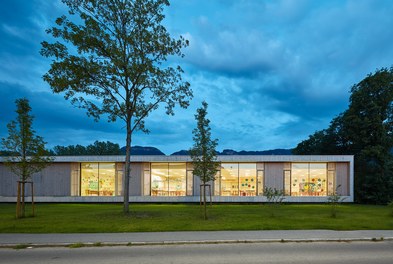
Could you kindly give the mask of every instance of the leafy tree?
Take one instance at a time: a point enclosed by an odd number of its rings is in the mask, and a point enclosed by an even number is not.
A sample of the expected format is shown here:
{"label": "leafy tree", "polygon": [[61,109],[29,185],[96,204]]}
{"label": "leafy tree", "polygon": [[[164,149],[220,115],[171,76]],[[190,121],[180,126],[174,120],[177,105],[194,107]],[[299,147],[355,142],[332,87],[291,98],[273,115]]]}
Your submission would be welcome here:
{"label": "leafy tree", "polygon": [[357,202],[372,203],[386,203],[393,198],[393,163],[391,151],[393,146],[393,68],[388,69],[383,68],[370,75],[351,88],[351,92],[349,108],[337,117],[333,119],[328,129],[317,132],[308,139],[300,143],[292,152],[296,154],[350,154],[355,155],[355,194]]}
{"label": "leafy tree", "polygon": [[268,203],[271,208],[270,213],[271,211],[271,216],[273,217],[275,216],[275,212],[278,207],[282,205],[282,203],[285,199],[285,194],[284,190],[274,188],[270,187],[265,187],[263,190],[263,195],[266,196],[267,200]]}
{"label": "leafy tree", "polygon": [[61,156],[65,156],[69,155],[70,156],[74,156],[87,155],[86,147],[78,144],[76,145],[62,146],[58,145],[53,148],[53,154],[56,155]]}
{"label": "leafy tree", "polygon": [[[8,131],[8,138],[2,138],[1,142],[4,149],[14,155],[5,158],[5,165],[7,165],[14,174],[18,176],[21,182],[25,182],[31,178],[32,174],[36,173],[40,171],[50,164],[52,158],[45,156],[47,153],[45,149],[45,143],[42,137],[36,135],[36,131],[32,129],[33,117],[30,113],[32,111],[28,100],[23,98],[16,100],[17,111],[16,109],[17,116],[16,120],[12,121],[7,125]],[[22,204],[20,211],[18,209],[18,216],[25,217],[25,191],[23,187],[21,196]]]}
{"label": "leafy tree", "polygon": [[204,217],[205,221],[207,219],[206,196],[206,186],[208,182],[214,180],[219,164],[216,160],[217,160],[216,152],[216,148],[218,143],[218,139],[211,139],[211,129],[209,125],[210,120],[206,118],[207,114],[207,109],[208,105],[204,100],[202,103],[202,107],[197,109],[197,113],[195,116],[197,123],[197,127],[193,131],[193,137],[194,143],[193,147],[189,151],[191,157],[193,161],[193,168],[194,166],[193,174],[201,179],[203,187],[203,195]]}
{"label": "leafy tree", "polygon": [[109,141],[95,141],[94,143],[87,146],[78,145],[60,146],[59,145],[54,147],[53,150],[53,155],[57,155],[61,156],[70,155],[74,156],[85,155],[120,155],[122,154],[120,149],[119,144],[113,143]]}
{"label": "leafy tree", "polygon": [[102,142],[96,141],[92,144],[87,146],[86,149],[89,154],[87,155],[120,155],[121,153],[120,149],[119,144],[113,143],[108,141],[106,142]]}
{"label": "leafy tree", "polygon": [[332,218],[336,218],[337,216],[337,209],[338,205],[342,203],[346,198],[339,195],[338,190],[341,186],[342,185],[338,185],[333,192],[329,194],[327,202],[330,204],[331,208],[331,216]]}
{"label": "leafy tree", "polygon": [[[80,23],[75,23],[64,15],[56,20],[57,26],[46,31],[59,41],[54,43],[42,42],[41,54],[46,57],[53,58],[50,70],[43,77],[50,85],[53,92],[58,93],[64,93],[66,99],[70,99],[73,104],[87,110],[87,114],[97,120],[103,115],[108,116],[108,121],[113,122],[119,119],[123,120],[126,130],[126,156],[123,186],[124,192],[124,213],[129,213],[129,190],[130,162],[132,135],[137,130],[148,132],[145,126],[145,120],[152,111],[157,109],[163,103],[167,114],[173,115],[175,105],[185,108],[189,106],[189,100],[192,96],[189,83],[182,80],[183,71],[180,66],[173,67],[165,61],[171,56],[183,56],[181,49],[188,45],[188,41],[181,36],[177,39],[172,38],[162,24],[164,17],[163,8],[170,5],[168,0],[62,0],[69,8],[70,16],[79,16]],[[70,44],[75,48],[69,49]]]}

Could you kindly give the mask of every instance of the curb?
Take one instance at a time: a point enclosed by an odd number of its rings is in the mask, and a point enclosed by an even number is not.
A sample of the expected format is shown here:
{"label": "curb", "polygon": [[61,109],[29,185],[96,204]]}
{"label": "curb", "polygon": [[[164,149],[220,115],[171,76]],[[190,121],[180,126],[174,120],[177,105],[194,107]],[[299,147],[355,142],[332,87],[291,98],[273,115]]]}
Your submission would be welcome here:
{"label": "curb", "polygon": [[147,246],[170,245],[189,245],[212,244],[224,244],[255,243],[301,243],[324,242],[340,242],[344,243],[355,242],[376,242],[393,241],[393,237],[382,237],[378,238],[348,238],[334,239],[336,238],[328,239],[256,239],[234,240],[199,240],[193,241],[166,241],[144,242],[93,242],[77,243],[53,243],[49,244],[41,243],[11,244],[0,244],[0,248],[23,249],[39,248],[58,247],[80,248],[83,247],[103,247],[126,246]]}

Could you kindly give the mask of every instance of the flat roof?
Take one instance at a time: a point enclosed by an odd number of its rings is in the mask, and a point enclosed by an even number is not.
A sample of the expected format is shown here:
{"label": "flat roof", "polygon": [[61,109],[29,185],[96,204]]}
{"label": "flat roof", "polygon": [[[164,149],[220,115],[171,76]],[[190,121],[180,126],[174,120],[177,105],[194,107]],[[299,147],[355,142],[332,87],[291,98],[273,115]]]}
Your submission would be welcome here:
{"label": "flat roof", "polygon": [[[217,161],[222,162],[353,162],[354,155],[219,155],[217,157]],[[67,162],[125,162],[125,155],[104,155],[100,156],[94,155],[92,156],[53,156],[54,162],[58,163]],[[186,155],[176,155],[172,156],[160,155],[135,155],[130,158],[131,162],[192,162],[191,157]],[[0,157],[0,162],[4,162],[6,157]]]}

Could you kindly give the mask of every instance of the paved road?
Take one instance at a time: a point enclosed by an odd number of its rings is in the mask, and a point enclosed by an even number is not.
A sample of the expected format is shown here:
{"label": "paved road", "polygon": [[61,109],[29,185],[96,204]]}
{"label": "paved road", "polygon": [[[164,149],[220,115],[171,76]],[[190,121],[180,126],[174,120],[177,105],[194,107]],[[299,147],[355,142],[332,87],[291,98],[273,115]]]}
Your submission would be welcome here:
{"label": "paved road", "polygon": [[275,231],[224,231],[172,232],[147,232],[125,233],[111,233],[71,234],[0,234],[0,247],[6,245],[28,244],[49,245],[60,245],[76,243],[95,243],[99,242],[104,243],[121,245],[125,245],[129,243],[145,243],[149,244],[168,242],[181,242],[213,242],[213,243],[222,241],[229,242],[234,242],[279,241],[283,239],[287,241],[302,241],[307,240],[311,241],[328,240],[367,240],[384,238],[386,240],[393,240],[393,230],[369,230],[347,231],[317,230],[279,230]]}
{"label": "paved road", "polygon": [[130,263],[136,264],[153,263],[193,264],[194,263],[235,264],[264,263],[316,263],[342,264],[351,263],[363,264],[393,263],[393,241],[374,242],[368,241],[360,241],[356,242],[335,242],[293,243],[263,243],[249,244],[245,243],[229,244],[168,245],[152,246],[134,246],[128,247],[124,246],[110,247],[89,247],[72,249],[63,247],[49,248],[36,248],[19,250],[0,248],[0,263],[10,263],[14,264],[25,263],[34,264],[61,263],[83,263],[87,264]]}

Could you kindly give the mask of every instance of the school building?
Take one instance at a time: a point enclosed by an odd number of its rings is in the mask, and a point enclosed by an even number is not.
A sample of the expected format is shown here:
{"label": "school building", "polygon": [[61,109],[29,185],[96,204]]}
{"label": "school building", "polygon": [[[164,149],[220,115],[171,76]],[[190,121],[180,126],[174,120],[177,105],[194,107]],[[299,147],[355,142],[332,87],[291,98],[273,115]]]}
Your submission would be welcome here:
{"label": "school building", "polygon": [[[354,160],[352,155],[277,155],[261,156],[223,155],[218,157],[219,164],[215,180],[210,183],[213,202],[263,202],[267,200],[263,194],[264,186],[283,190],[285,194],[285,202],[326,202],[329,194],[337,190],[340,195],[346,198],[343,202],[353,202],[354,196]],[[52,164],[40,172],[33,175],[35,201],[40,202],[123,202],[123,184],[125,156],[56,156]],[[129,193],[131,202],[199,202],[200,192],[200,179],[194,175],[192,161],[189,156],[132,156]],[[4,165],[5,157],[0,157],[0,202],[16,202],[18,177],[10,172],[9,168]],[[30,189],[26,187],[26,193],[30,196]]]}

